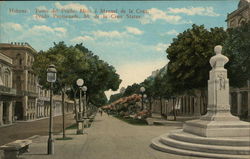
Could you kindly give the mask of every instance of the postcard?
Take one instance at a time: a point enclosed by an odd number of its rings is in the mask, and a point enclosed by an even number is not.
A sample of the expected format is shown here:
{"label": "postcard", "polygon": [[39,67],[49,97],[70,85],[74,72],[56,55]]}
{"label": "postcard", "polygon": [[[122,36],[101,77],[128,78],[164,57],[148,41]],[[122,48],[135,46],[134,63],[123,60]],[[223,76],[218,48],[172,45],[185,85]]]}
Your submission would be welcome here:
{"label": "postcard", "polygon": [[173,0],[151,1],[0,1],[0,158],[13,159],[17,158],[38,159],[56,158],[87,159],[146,159],[181,158],[185,159],[194,158],[249,158],[250,153],[249,148],[250,91],[249,38],[250,0]]}

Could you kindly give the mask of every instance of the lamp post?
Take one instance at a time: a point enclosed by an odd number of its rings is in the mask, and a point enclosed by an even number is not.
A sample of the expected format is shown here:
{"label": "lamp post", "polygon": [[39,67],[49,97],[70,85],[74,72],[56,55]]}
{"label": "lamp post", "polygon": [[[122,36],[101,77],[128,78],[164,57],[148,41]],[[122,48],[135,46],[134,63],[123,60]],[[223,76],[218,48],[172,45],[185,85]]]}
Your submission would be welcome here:
{"label": "lamp post", "polygon": [[65,132],[65,104],[64,106],[65,102],[65,97],[66,91],[69,91],[71,89],[69,88],[64,87],[63,89],[62,87],[62,117],[63,117],[62,121],[63,127],[63,139],[67,138],[66,137]]}
{"label": "lamp post", "polygon": [[52,127],[53,129],[53,121],[52,112],[53,114],[52,109],[53,111],[52,106],[52,97],[53,93],[52,88],[53,90],[53,84],[56,80],[56,74],[57,72],[55,68],[55,65],[51,65],[53,64],[49,65],[49,66],[47,70],[47,81],[50,82],[50,110],[49,127],[49,134],[47,151],[48,154],[54,154],[54,145],[53,132]]}
{"label": "lamp post", "polygon": [[86,96],[87,86],[83,86],[82,88],[84,95],[84,118],[87,118],[87,105]]}
{"label": "lamp post", "polygon": [[78,79],[76,82],[77,86],[78,86],[80,91],[79,102],[79,111],[77,115],[77,134],[83,134],[83,123],[82,119],[81,104],[82,100],[81,102],[82,91],[81,90],[84,83],[84,80],[82,79]]}
{"label": "lamp post", "polygon": [[144,94],[143,96],[143,100],[145,103],[144,102],[145,105],[143,109],[146,110],[147,108],[147,101],[146,103],[147,94]]}
{"label": "lamp post", "polygon": [[81,110],[82,104],[81,106],[82,98],[81,100],[82,96],[82,87],[84,83],[84,80],[82,79],[78,79],[76,82],[78,87],[79,87],[80,92],[79,101],[79,114],[77,115],[80,115],[80,116],[77,117],[80,119],[81,119],[82,115],[81,117],[80,113],[81,114],[82,111]]}
{"label": "lamp post", "polygon": [[140,88],[141,95],[142,99],[141,97],[142,101],[141,100],[142,104],[141,102],[142,106],[141,110],[145,109],[144,108],[143,103],[144,105],[144,101],[143,97],[144,99],[143,95],[145,91],[145,88],[143,87]]}
{"label": "lamp post", "polygon": [[88,123],[89,121],[87,113],[87,105],[86,96],[87,86],[83,86],[82,89],[84,93],[84,103],[83,101],[84,105],[84,116],[83,114],[84,118],[83,116],[84,122],[84,127],[88,127]]}

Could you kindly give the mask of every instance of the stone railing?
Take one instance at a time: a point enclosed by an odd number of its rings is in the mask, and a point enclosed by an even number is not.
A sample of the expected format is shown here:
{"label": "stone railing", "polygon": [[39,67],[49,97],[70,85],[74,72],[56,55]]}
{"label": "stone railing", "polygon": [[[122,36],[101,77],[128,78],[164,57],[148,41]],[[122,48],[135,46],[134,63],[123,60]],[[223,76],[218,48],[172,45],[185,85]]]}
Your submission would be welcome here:
{"label": "stone railing", "polygon": [[16,94],[19,96],[25,96],[38,97],[38,93],[26,91],[22,91],[18,90]]}
{"label": "stone railing", "polygon": [[16,95],[16,89],[11,88],[3,86],[0,86],[0,92],[1,94],[12,95]]}

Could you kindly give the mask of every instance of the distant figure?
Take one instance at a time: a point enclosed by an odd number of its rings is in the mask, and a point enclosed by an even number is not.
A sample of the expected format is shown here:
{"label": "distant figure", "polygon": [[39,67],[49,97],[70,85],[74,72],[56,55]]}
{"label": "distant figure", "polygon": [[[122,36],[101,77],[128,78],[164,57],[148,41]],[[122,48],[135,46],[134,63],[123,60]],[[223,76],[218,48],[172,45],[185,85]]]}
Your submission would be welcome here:
{"label": "distant figure", "polygon": [[102,117],[102,115],[103,112],[101,108],[99,111],[99,112]]}

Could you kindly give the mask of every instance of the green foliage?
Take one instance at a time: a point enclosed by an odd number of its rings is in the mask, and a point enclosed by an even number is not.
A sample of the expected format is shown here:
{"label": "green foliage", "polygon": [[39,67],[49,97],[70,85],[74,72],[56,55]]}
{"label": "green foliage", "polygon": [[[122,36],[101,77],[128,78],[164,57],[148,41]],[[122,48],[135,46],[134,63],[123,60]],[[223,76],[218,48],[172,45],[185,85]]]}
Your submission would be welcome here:
{"label": "green foliage", "polygon": [[139,84],[135,83],[132,85],[127,87],[125,91],[123,96],[128,96],[134,94],[139,94],[140,92],[140,88],[141,86]]}
{"label": "green foliage", "polygon": [[139,125],[143,126],[144,125],[148,125],[146,120],[142,119],[134,119],[130,117],[126,118],[124,118],[118,115],[112,115],[115,117],[118,119],[119,119],[127,123],[134,125],[138,125],[139,127]]}
{"label": "green foliage", "polygon": [[228,70],[228,76],[230,80],[230,86],[237,87],[247,86],[246,85],[246,81],[250,79],[250,22],[247,23],[237,28],[231,28],[227,30],[228,34],[228,38],[226,39],[225,44],[223,48],[223,51],[226,56],[228,56],[229,60],[228,65],[227,63],[226,67]]}
{"label": "green foliage", "polygon": [[166,51],[168,55],[167,56],[170,61],[168,65],[168,81],[171,85],[171,90],[175,93],[179,93],[190,89],[194,89],[198,88],[198,89],[206,87],[208,78],[208,73],[211,68],[209,62],[209,60],[214,54],[213,50],[215,45],[221,45],[227,36],[226,32],[221,28],[213,28],[208,31],[203,25],[199,26],[194,24],[191,29],[188,29],[182,33],[179,34],[177,38],[174,38],[170,46]]}
{"label": "green foliage", "polygon": [[123,94],[121,93],[116,93],[118,94],[114,94],[110,96],[109,104],[110,103],[111,103],[123,97]]}
{"label": "green foliage", "polygon": [[95,55],[81,44],[77,44],[76,46],[67,46],[62,42],[57,43],[59,44],[54,43],[54,46],[48,50],[40,52],[35,58],[35,61],[33,67],[34,71],[38,74],[39,79],[39,83],[45,88],[49,88],[48,82],[46,80],[46,70],[50,64],[55,64],[57,71],[57,80],[54,85],[55,91],[56,92],[62,91],[63,88],[68,87],[72,89],[66,93],[72,98],[79,97],[79,92],[76,83],[77,79],[81,78],[85,81],[84,84],[88,87],[87,94],[89,101],[98,105],[104,104],[108,101],[103,91],[112,90],[117,90],[121,82],[119,76],[116,72],[115,68],[107,63],[99,59],[99,57]]}

